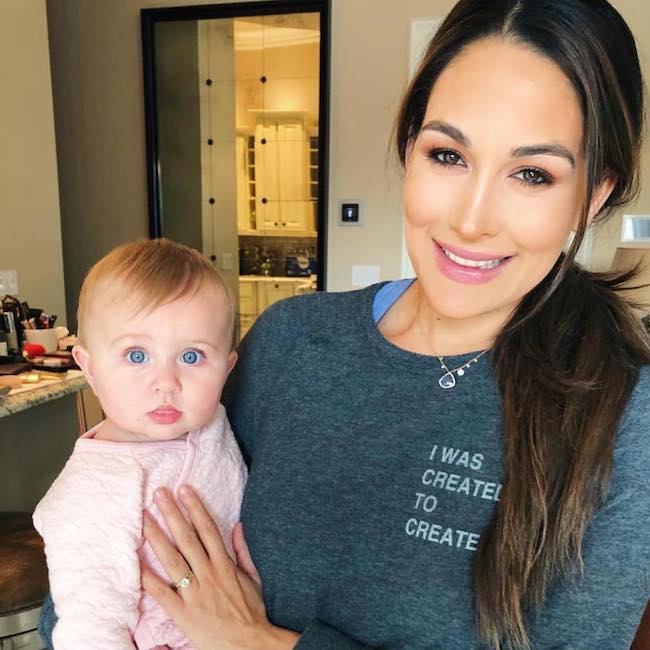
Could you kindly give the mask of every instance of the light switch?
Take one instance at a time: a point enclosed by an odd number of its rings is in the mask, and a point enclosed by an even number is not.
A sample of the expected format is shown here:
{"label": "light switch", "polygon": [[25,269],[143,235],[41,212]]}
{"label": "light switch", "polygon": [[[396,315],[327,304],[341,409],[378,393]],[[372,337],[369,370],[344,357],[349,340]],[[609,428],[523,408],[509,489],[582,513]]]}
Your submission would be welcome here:
{"label": "light switch", "polygon": [[361,200],[355,199],[345,199],[339,201],[339,225],[346,226],[360,226],[363,222],[363,205]]}
{"label": "light switch", "polygon": [[3,297],[5,294],[18,295],[18,287],[17,270],[2,270],[0,273],[0,297]]}
{"label": "light switch", "polygon": [[221,265],[223,270],[232,270],[233,266],[233,257],[232,253],[224,252],[221,257]]}
{"label": "light switch", "polygon": [[359,203],[346,203],[342,205],[342,221],[348,223],[359,223]]}

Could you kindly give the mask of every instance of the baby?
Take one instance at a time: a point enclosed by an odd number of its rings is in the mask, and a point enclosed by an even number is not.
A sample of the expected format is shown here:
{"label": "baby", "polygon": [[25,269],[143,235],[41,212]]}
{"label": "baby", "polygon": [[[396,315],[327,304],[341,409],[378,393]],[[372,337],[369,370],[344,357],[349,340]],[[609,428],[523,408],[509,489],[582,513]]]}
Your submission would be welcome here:
{"label": "baby", "polygon": [[[223,384],[235,363],[237,354],[232,349],[234,310],[231,295],[217,271],[194,250],[165,239],[135,242],[116,248],[90,269],[81,289],[78,312],[79,343],[72,353],[100,402],[106,419],[79,438],[68,462],[34,512],[34,524],[44,539],[53,601],[59,619],[52,634],[55,650],[114,650],[193,647],[154,600],[141,591],[139,562],[140,558],[167,580],[166,574],[141,535],[144,508],[165,528],[152,497],[154,489],[166,485],[173,493],[181,484],[191,484],[218,524],[226,546],[232,554],[231,535],[239,514],[247,472],[220,400]],[[181,589],[188,578],[172,576]]]}

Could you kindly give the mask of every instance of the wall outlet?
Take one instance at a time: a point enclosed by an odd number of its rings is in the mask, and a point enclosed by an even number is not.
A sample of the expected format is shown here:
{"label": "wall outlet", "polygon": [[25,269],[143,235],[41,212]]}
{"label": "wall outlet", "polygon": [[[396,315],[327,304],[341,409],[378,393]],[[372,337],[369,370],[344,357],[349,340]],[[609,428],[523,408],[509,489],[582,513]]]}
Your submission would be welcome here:
{"label": "wall outlet", "polygon": [[18,288],[17,270],[0,270],[0,297],[4,297],[5,294],[17,295],[19,293]]}

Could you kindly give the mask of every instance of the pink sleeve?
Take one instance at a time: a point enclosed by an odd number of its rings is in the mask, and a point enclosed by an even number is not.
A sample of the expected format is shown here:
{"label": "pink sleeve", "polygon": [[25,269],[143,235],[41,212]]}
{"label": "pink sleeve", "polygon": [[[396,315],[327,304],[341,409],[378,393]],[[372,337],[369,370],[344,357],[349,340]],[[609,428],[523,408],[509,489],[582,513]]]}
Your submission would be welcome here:
{"label": "pink sleeve", "polygon": [[69,650],[109,648],[113,650],[131,650],[135,648],[131,635],[137,623],[140,594],[140,574],[137,550],[141,542],[143,470],[135,459],[127,455],[75,451],[63,470],[34,512],[34,525],[44,539],[52,595],[59,620],[53,632],[55,650]]}

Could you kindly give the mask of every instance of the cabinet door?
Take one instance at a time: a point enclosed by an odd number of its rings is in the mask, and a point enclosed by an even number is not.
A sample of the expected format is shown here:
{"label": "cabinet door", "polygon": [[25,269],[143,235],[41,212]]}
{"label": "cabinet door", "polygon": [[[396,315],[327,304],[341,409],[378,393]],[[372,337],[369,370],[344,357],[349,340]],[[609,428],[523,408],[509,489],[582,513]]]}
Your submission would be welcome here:
{"label": "cabinet door", "polygon": [[258,282],[254,280],[239,280],[239,314],[254,317],[258,314],[257,303],[257,294],[255,286]]}
{"label": "cabinet door", "polygon": [[281,228],[279,215],[278,192],[278,152],[277,129],[275,123],[258,123],[256,127],[255,144],[256,192],[256,212],[258,229],[272,230]]}
{"label": "cabinet door", "polygon": [[314,230],[312,225],[313,219],[311,216],[313,212],[312,202],[304,200],[295,200],[286,204],[287,209],[282,215],[282,220],[281,222],[283,230],[290,231],[298,231],[303,232],[309,230]]}
{"label": "cabinet door", "polygon": [[280,219],[283,230],[304,231],[308,229],[309,188],[308,177],[308,144],[305,131],[301,122],[285,122],[278,122],[277,134],[278,140],[278,149],[279,183],[278,194],[280,202]]}
{"label": "cabinet door", "polygon": [[270,305],[282,299],[290,297],[294,295],[294,288],[296,284],[294,281],[272,280],[262,280],[258,282],[258,308],[260,313]]}
{"label": "cabinet door", "polygon": [[239,231],[247,231],[251,229],[250,208],[249,199],[250,201],[248,164],[248,148],[247,137],[239,134],[236,139],[236,167],[237,189],[237,225]]}

